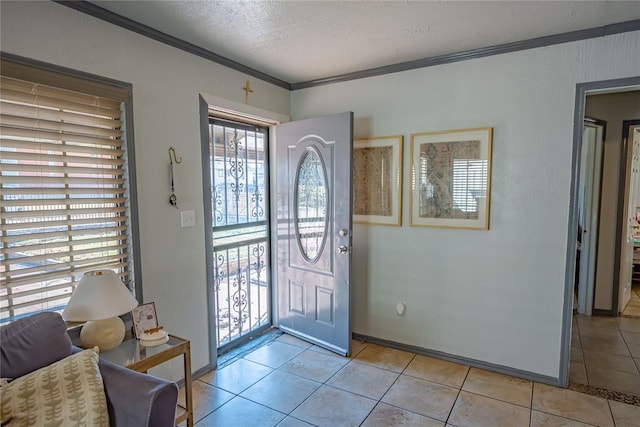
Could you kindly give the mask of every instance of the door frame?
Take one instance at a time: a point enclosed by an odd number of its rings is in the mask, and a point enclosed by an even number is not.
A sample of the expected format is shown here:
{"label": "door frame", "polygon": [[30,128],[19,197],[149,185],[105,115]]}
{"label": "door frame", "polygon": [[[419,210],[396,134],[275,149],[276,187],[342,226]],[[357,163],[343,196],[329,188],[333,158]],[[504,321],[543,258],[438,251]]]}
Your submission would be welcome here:
{"label": "door frame", "polygon": [[620,277],[622,250],[623,231],[627,213],[624,209],[628,190],[627,173],[627,165],[630,145],[628,140],[630,128],[636,126],[640,125],[640,119],[634,120],[623,120],[622,131],[622,140],[620,146],[620,172],[618,180],[617,220],[615,241],[614,264],[613,290],[611,316],[617,316],[619,311],[618,304],[619,306]]}
{"label": "door frame", "polygon": [[[578,301],[579,307],[578,312],[586,312],[589,316],[598,311],[593,309],[595,294],[595,287],[597,274],[598,244],[600,227],[600,213],[602,184],[604,168],[604,143],[606,136],[606,121],[591,117],[585,116],[583,123],[583,130],[587,123],[602,127],[602,140],[600,143],[599,164],[594,164],[592,175],[598,172],[598,197],[597,204],[594,210],[593,200],[592,200],[595,187],[593,183],[586,189],[584,197],[586,197],[586,192],[591,193],[591,203],[589,207],[590,212],[588,216],[591,220],[591,223],[582,225],[588,227],[588,238],[586,243],[583,235],[580,239],[582,248],[580,256],[581,262],[591,263],[590,259],[593,259],[593,274],[587,274],[587,281],[591,275],[592,282],[582,283],[583,279],[580,274],[581,269],[581,265],[577,265],[579,281],[578,292]],[[584,306],[581,306],[581,287],[585,287],[582,292],[585,292],[584,297]],[[597,225],[595,231],[591,226],[594,214]],[[582,155],[584,137],[581,141],[580,155]],[[594,156],[597,156],[598,142],[596,141]],[[580,192],[582,184],[578,179],[578,184],[577,191]],[[579,173],[585,165],[580,164]],[[587,254],[589,259],[585,259],[585,251]],[[588,250],[585,250],[585,243]]]}
{"label": "door frame", "polygon": [[[228,118],[221,118],[216,114],[211,114],[209,118],[209,132],[210,138],[208,142],[209,151],[207,157],[209,164],[206,172],[216,185],[222,184],[214,178],[215,169],[211,171],[211,166],[216,164],[212,160],[213,153],[211,145],[215,126],[247,132],[264,135],[264,142],[266,146],[264,152],[264,186],[265,220],[251,222],[251,221],[212,226],[212,236],[207,236],[208,240],[212,237],[214,256],[221,264],[216,263],[216,268],[226,272],[223,277],[226,277],[226,287],[229,294],[227,298],[227,309],[231,312],[231,298],[231,287],[239,287],[233,297],[235,301],[235,295],[242,295],[241,291],[246,291],[249,319],[252,313],[251,304],[255,297],[251,291],[251,271],[246,272],[246,282],[243,287],[242,276],[239,272],[236,279],[229,280],[233,275],[229,266],[231,262],[231,253],[237,250],[238,255],[246,249],[249,254],[249,247],[254,245],[253,252],[261,246],[266,250],[262,261],[267,267],[265,277],[268,290],[266,293],[267,303],[265,307],[267,318],[262,325],[252,327],[250,322],[248,329],[243,333],[242,327],[235,339],[230,336],[228,342],[221,344],[218,337],[217,351],[221,354],[240,346],[259,335],[272,326],[273,311],[272,306],[272,283],[271,240],[270,172],[270,148],[271,140],[269,127],[261,124],[242,122]],[[263,225],[266,237],[239,238],[236,242],[217,245],[215,241],[217,233],[231,232]],[[245,145],[245,156],[238,157],[237,153],[227,156],[227,144],[225,140],[225,168],[230,158],[234,158],[236,162],[242,162],[244,173],[239,173],[236,179],[244,179],[245,188],[249,188],[249,175],[252,162],[257,167],[258,156],[256,146],[256,156],[254,160],[249,157],[250,144]],[[221,333],[220,322],[220,308],[225,306],[221,302],[219,292],[224,286],[218,280],[214,303],[216,315],[216,331]],[[227,192],[229,181],[234,182],[225,176],[224,180],[225,192],[224,200],[227,207],[229,203]],[[251,262],[251,255],[247,255],[248,264],[239,264],[251,270],[256,264]],[[260,297],[258,291],[258,319],[261,319],[262,310],[259,303]],[[211,181],[208,181],[205,191],[210,190]],[[238,313],[246,313],[245,309],[239,307]],[[248,204],[248,196],[253,194],[245,189]],[[259,262],[261,256],[253,254]],[[236,218],[240,218],[239,212],[236,212]],[[259,269],[256,266],[254,271]],[[231,321],[231,314],[228,319]],[[238,187],[242,187],[242,182]],[[258,320],[259,325],[262,320]]]}
{"label": "door frame", "polygon": [[[289,116],[205,93],[200,93],[198,97],[201,145],[201,157],[204,215],[203,222],[205,232],[212,229],[211,191],[207,191],[210,185],[209,140],[209,117],[216,114],[221,118],[234,119],[238,121],[253,122],[269,128],[269,139],[274,139],[276,125],[290,120]],[[215,281],[213,258],[213,241],[205,236],[204,240],[205,250],[207,317],[209,364],[198,371],[203,373],[217,368],[216,321],[215,293],[214,289]],[[278,321],[273,315],[276,312],[272,296],[271,312],[273,325]],[[275,280],[273,269],[271,269],[272,292],[274,292]],[[269,156],[269,169],[273,166],[273,157],[270,151]],[[273,185],[274,173],[270,174],[269,187]],[[274,193],[270,192],[270,203],[273,207]],[[270,150],[274,149],[274,144],[270,144]]]}
{"label": "door frame", "polygon": [[573,312],[573,297],[575,274],[575,257],[577,245],[578,205],[578,183],[580,167],[580,157],[582,142],[582,130],[585,114],[585,103],[587,94],[611,92],[615,90],[628,91],[640,88],[640,76],[626,78],[580,83],[576,84],[573,129],[573,135],[569,208],[567,236],[567,247],[565,261],[565,275],[564,298],[562,321],[559,375],[559,385],[567,388],[569,381],[570,344]]}

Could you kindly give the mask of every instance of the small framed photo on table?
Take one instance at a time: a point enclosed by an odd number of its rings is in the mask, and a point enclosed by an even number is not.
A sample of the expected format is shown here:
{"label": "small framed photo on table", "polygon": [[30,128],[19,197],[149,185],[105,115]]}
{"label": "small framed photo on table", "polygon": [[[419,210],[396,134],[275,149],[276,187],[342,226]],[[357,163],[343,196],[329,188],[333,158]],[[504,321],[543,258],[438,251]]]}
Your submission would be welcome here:
{"label": "small framed photo on table", "polygon": [[149,303],[141,304],[132,310],[132,317],[136,338],[139,339],[146,330],[158,328],[158,323],[155,305],[154,301]]}

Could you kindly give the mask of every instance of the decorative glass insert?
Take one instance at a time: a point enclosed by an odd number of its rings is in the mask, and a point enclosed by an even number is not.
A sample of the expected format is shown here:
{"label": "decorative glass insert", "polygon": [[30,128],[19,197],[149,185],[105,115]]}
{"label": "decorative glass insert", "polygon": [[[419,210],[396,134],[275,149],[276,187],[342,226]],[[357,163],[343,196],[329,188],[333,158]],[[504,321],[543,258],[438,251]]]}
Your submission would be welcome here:
{"label": "decorative glass insert", "polygon": [[295,213],[296,219],[295,223],[298,245],[302,254],[306,261],[312,263],[316,261],[320,255],[326,239],[328,198],[327,197],[327,185],[326,170],[318,152],[311,147],[303,157],[298,167],[296,183],[295,203],[296,209]]}

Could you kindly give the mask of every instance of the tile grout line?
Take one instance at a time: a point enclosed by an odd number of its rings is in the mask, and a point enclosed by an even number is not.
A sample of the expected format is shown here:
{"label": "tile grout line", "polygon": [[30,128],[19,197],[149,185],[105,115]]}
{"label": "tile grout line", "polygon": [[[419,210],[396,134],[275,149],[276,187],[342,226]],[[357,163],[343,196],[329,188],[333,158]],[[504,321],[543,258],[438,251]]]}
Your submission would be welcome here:
{"label": "tile grout line", "polygon": [[[381,403],[388,404],[381,400],[386,396],[396,383],[410,364],[415,359],[416,355],[415,353],[411,353],[413,355],[404,368],[398,373],[387,369],[381,368],[377,366],[367,364],[365,365],[371,366],[391,372],[399,374],[393,382],[377,401],[375,405],[360,424],[360,426],[363,424],[379,404]],[[406,409],[397,407],[402,410],[406,412]],[[366,349],[362,349],[360,353],[361,353]],[[390,405],[390,406],[398,407],[394,405]],[[362,361],[357,363],[363,363]],[[354,359],[355,361],[355,356]]]}
{"label": "tile grout line", "polygon": [[591,424],[593,423],[578,420],[561,415],[556,414],[539,409],[536,409],[536,411],[542,413],[553,416],[554,417],[561,418],[564,420],[572,421],[574,423],[581,423],[589,426],[596,427],[603,427],[596,424]]}
{"label": "tile grout line", "polygon": [[[302,405],[320,390],[324,386],[335,388],[341,391],[341,389],[328,385],[327,382],[332,378],[352,361],[357,355],[353,355],[347,362],[325,381],[323,382],[316,381],[291,372],[285,371],[280,371],[294,376],[299,378],[315,382],[320,384],[313,392],[292,409],[292,410],[285,414],[285,418],[290,417],[295,419],[299,419],[290,415],[299,407]],[[296,346],[304,350],[297,354],[292,358],[288,360],[270,373],[247,388],[243,392],[258,382],[270,375],[278,371],[287,363],[293,360],[307,351],[312,351],[316,353],[323,354],[322,352],[318,352],[312,349],[313,345],[308,347]],[[309,422],[304,420],[299,420],[311,425],[314,425]],[[250,399],[244,398],[255,403],[260,404],[259,402],[256,402]],[[276,410],[265,405],[261,405],[271,409]],[[277,423],[280,424],[284,419]],[[363,348],[358,354],[364,350]],[[280,411],[275,410],[279,413]],[[238,395],[237,395],[239,397],[243,397]],[[366,415],[368,416],[370,413]]]}
{"label": "tile grout line", "polygon": [[533,406],[534,392],[535,382],[531,381],[531,388],[530,407],[530,418],[529,425],[532,425],[533,419]]}
{"label": "tile grout line", "polygon": [[445,425],[447,425],[452,414],[459,397],[462,391],[464,384],[468,378],[471,368],[470,366],[467,366],[467,372],[464,379],[461,384],[455,399],[452,405],[446,420],[445,421]]}
{"label": "tile grout line", "polygon": [[[290,413],[292,413],[299,406],[311,396],[316,393],[317,389],[318,391],[322,385],[318,387],[314,392],[287,414],[279,410],[270,407],[254,400],[241,396],[241,394],[262,380],[273,374],[281,368],[276,369],[270,368],[274,370],[260,379],[245,388],[237,394],[233,392],[227,391],[231,394],[233,394],[233,397],[210,413],[207,416],[211,415],[213,412],[217,411],[230,402],[236,398],[241,398],[263,407],[268,409],[279,413],[284,415],[284,418],[278,422],[275,426],[279,425],[283,421],[288,417],[290,417]],[[308,379],[295,374],[284,371],[281,371],[295,376],[299,378]],[[214,385],[210,385],[213,387],[218,388],[222,390],[228,391]],[[300,420],[302,421],[312,425],[306,421]],[[301,352],[297,355],[302,354]],[[266,366],[265,364],[261,366]],[[202,418],[203,420],[206,416]],[[299,418],[291,417],[297,419]],[[280,366],[282,367],[284,364]]]}
{"label": "tile grout line", "polygon": [[[349,357],[349,361],[344,365],[330,377],[324,382],[320,383],[320,386],[315,390],[301,402],[292,410],[287,414],[287,417],[291,416],[292,418],[297,419],[299,418],[292,417],[290,414],[294,412],[295,412],[296,409],[302,405],[314,395],[324,386],[331,387],[325,383],[330,380],[334,376],[345,367],[359,354],[365,349],[363,347],[358,353],[354,355]],[[307,350],[312,351],[311,347],[307,348],[302,352],[298,354],[298,356],[303,353]],[[311,425],[314,425],[309,422],[304,420],[301,420],[301,421]],[[304,378],[300,376],[293,373],[289,373],[296,376],[297,376],[301,378]],[[366,416],[363,421],[363,423],[366,419]],[[368,417],[370,413],[366,415]]]}
{"label": "tile grout line", "polygon": [[381,403],[389,405],[400,409],[405,410],[404,408],[401,408],[395,405],[384,402],[382,400],[389,392],[398,381],[404,371],[415,357],[415,353],[409,362],[401,372],[397,372],[382,368],[367,363],[361,362],[357,362],[367,366],[371,366],[391,372],[398,374],[398,375],[388,388],[377,401],[376,405],[374,407],[360,424],[361,426],[371,414],[377,405]]}
{"label": "tile grout line", "polygon": [[607,405],[609,409],[609,412],[611,416],[611,418],[613,422],[614,427],[616,426],[616,422],[611,405],[611,400],[607,399]]}
{"label": "tile grout line", "polygon": [[[299,378],[315,382],[320,384],[314,391],[301,402],[297,405],[289,412],[285,414],[285,419],[299,407],[310,398],[318,392],[322,387],[326,383],[313,380],[291,372],[285,371],[280,371],[294,376]],[[278,371],[286,364],[293,360],[307,351],[315,351],[311,350],[311,346],[307,348],[303,348],[303,351],[299,353],[276,369],[274,369],[272,373],[268,374],[270,375]],[[304,420],[300,420],[308,424],[313,425],[309,422]],[[265,378],[266,376],[254,383],[255,384]],[[281,420],[278,424],[279,424],[283,421]],[[270,408],[268,408],[274,410],[276,409]],[[248,388],[244,390],[245,392]],[[291,417],[297,419],[299,418]],[[252,400],[248,399],[249,400],[253,402]]]}
{"label": "tile grout line", "polygon": [[[640,366],[636,362],[634,353],[631,351],[630,344],[634,344],[629,342],[628,342],[626,337],[624,336],[623,331],[621,328],[620,330],[620,325],[617,323],[619,330],[623,340],[625,343],[630,354],[631,360],[635,366],[639,376],[640,374]],[[625,330],[626,332],[630,332],[632,331],[627,331]]]}
{"label": "tile grout line", "polygon": [[633,355],[630,348],[629,349],[629,345],[623,334],[618,321],[616,321],[616,329],[621,337],[626,347],[628,352],[632,359],[633,359]]}
{"label": "tile grout line", "polygon": [[[584,349],[582,343],[582,335],[580,326],[578,321],[576,315],[574,315],[575,325],[576,323],[576,329],[578,333],[579,346],[580,352],[581,355],[584,368],[585,377],[586,381],[586,385],[589,385],[589,380],[587,368],[586,359],[584,352]],[[570,374],[569,376],[569,384],[571,381]],[[570,363],[571,365],[571,360]]]}
{"label": "tile grout line", "polygon": [[633,351],[632,353],[631,349],[629,345],[632,344],[628,342],[623,333],[623,331],[627,332],[631,332],[632,331],[627,331],[620,328],[620,326],[618,322],[616,322],[616,326],[628,351],[630,356],[632,360],[636,366],[636,370],[640,373],[640,368],[638,368],[637,363],[635,363]]}
{"label": "tile grout line", "polygon": [[[382,403],[386,405],[392,406],[396,408],[422,416],[435,420],[435,418],[430,417],[410,411],[404,408],[388,403],[382,401],[404,373],[408,367],[415,359],[417,355],[416,353],[411,353],[412,355],[411,359],[407,363],[403,369],[399,372],[377,366],[363,362],[356,362],[372,367],[391,372],[398,375],[388,388],[377,401],[375,406],[367,415],[360,425],[364,423],[371,414],[378,404]],[[365,350],[363,349],[361,352]]]}

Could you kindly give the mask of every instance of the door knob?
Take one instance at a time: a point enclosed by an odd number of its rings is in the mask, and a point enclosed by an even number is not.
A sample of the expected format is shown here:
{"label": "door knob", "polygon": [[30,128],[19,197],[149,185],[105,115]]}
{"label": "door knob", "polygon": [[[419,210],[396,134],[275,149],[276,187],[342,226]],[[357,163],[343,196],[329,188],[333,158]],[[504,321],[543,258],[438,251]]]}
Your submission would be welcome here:
{"label": "door knob", "polygon": [[348,248],[346,246],[342,245],[338,247],[337,252],[339,254],[343,254],[347,252],[348,250]]}

